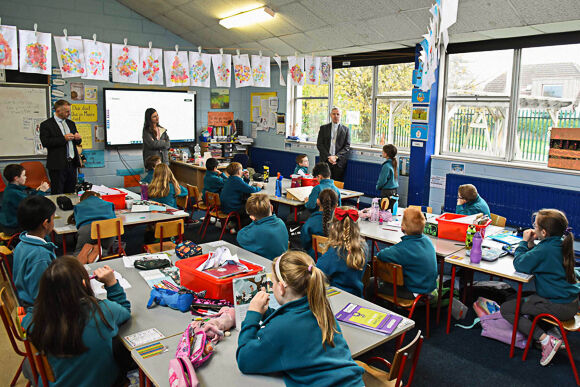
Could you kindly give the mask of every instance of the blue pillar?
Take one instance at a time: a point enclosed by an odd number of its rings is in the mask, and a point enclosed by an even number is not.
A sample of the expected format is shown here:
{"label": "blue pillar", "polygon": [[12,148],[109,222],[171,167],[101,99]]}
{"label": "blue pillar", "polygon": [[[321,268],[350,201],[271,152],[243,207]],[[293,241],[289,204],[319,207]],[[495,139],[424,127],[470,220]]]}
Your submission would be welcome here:
{"label": "blue pillar", "polygon": [[[410,163],[409,172],[408,195],[408,205],[420,205],[429,206],[431,156],[434,154],[436,131],[438,86],[439,74],[439,66],[435,72],[435,81],[431,87],[430,92],[427,131],[427,135],[418,136],[415,134],[412,126],[411,132]],[[417,43],[415,51],[415,69],[419,68],[419,57],[421,46]]]}

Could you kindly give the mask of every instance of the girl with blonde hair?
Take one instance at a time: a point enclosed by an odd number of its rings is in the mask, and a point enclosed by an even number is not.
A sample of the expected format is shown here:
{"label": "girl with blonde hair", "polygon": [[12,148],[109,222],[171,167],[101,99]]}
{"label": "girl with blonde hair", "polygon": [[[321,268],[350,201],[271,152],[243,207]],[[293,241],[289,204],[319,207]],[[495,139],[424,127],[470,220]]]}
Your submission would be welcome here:
{"label": "girl with blonde hair", "polygon": [[153,178],[148,187],[148,196],[158,202],[173,207],[177,207],[176,198],[177,197],[187,196],[187,189],[181,186],[178,182],[169,168],[166,164],[161,163],[155,166]]}

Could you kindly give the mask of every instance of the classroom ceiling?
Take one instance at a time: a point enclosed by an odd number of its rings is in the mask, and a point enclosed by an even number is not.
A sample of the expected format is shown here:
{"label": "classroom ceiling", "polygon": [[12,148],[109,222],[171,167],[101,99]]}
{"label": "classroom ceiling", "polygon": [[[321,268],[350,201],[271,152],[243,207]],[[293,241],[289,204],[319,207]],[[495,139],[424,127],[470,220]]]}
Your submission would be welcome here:
{"label": "classroom ceiling", "polygon": [[[430,16],[429,9],[435,0],[220,0],[116,0],[131,9],[188,41],[196,48],[199,44],[207,50],[222,48],[231,50],[238,48],[243,52],[262,50],[265,55],[291,55],[295,53],[322,55],[337,55],[409,47],[413,47],[427,31]],[[459,0],[458,21],[450,30],[450,42],[463,42],[571,31],[580,31],[580,7],[577,0]],[[274,20],[242,28],[227,29],[218,24],[219,19],[247,10],[267,5],[276,12]]]}

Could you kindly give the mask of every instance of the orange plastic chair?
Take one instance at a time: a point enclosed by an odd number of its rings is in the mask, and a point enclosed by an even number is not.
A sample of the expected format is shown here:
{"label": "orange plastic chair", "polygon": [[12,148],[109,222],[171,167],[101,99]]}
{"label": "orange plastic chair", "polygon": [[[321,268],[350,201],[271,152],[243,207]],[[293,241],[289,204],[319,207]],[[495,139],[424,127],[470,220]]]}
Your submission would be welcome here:
{"label": "orange plastic chair", "polygon": [[[110,259],[126,255],[126,253],[122,247],[121,237],[124,233],[123,223],[120,218],[114,218],[100,221],[94,221],[91,226],[91,238],[98,241],[99,260],[103,260]],[[118,253],[103,257],[101,240],[107,238],[114,237],[117,236],[118,249]]]}
{"label": "orange plastic chair", "polygon": [[157,238],[161,241],[159,243],[149,244],[145,245],[145,251],[149,253],[157,253],[162,251],[175,249],[176,245],[173,241],[165,241],[164,238],[178,237],[177,240],[179,244],[183,241],[184,219],[172,220],[174,221],[160,222],[156,223],[155,228],[155,238]]}
{"label": "orange plastic chair", "polygon": [[43,386],[49,386],[49,382],[55,383],[56,379],[54,373],[46,355],[37,350],[35,346],[30,342],[31,349],[34,357],[36,367],[43,383]]}
{"label": "orange plastic chair", "polygon": [[221,240],[225,231],[228,222],[231,217],[236,217],[238,225],[238,231],[241,227],[241,220],[239,215],[235,210],[227,214],[220,210],[221,203],[220,199],[219,194],[210,192],[206,192],[206,205],[210,208],[206,216],[205,223],[205,227],[201,239],[203,240],[204,237],[210,222],[211,217],[218,219],[222,222],[222,230],[220,235],[219,240]]}
{"label": "orange plastic chair", "polygon": [[344,182],[336,181],[334,181],[334,185],[339,189],[344,189]]}
{"label": "orange plastic chair", "polygon": [[315,262],[317,262],[319,253],[322,255],[326,253],[329,247],[328,242],[328,237],[326,237],[319,235],[312,235],[312,247],[314,251],[315,255]]}
{"label": "orange plastic chair", "polygon": [[26,161],[19,164],[26,170],[26,175],[27,177],[25,185],[30,188],[36,189],[44,182],[51,182],[47,174],[44,166],[41,162],[37,161]]}

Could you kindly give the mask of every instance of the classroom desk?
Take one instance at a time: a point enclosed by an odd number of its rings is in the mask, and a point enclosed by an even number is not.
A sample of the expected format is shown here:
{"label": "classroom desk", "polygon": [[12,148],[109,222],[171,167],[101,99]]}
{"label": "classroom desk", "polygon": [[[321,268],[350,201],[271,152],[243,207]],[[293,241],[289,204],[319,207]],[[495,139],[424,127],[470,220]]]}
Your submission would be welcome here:
{"label": "classroom desk", "polygon": [[[201,193],[204,187],[204,180],[205,174],[207,170],[205,167],[199,166],[192,163],[179,161],[175,160],[170,160],[170,168],[178,182],[184,186],[187,184],[193,185],[198,187],[199,192]],[[228,166],[223,164],[219,166],[218,165],[218,169],[223,170]]]}
{"label": "classroom desk", "polygon": [[[518,287],[515,317],[510,348],[510,358],[513,357],[515,341],[519,317],[523,284],[532,281],[533,275],[526,274],[517,272],[514,268],[513,263],[513,257],[510,255],[504,256],[493,262],[483,261],[477,264],[471,263],[465,249],[461,250],[445,258],[445,262],[452,265],[452,274],[451,279],[449,305],[447,319],[446,333],[448,334],[450,329],[451,315],[451,307],[453,299],[453,294],[455,282],[456,270],[457,265],[467,269],[507,279],[518,282]],[[489,239],[485,239],[484,244],[492,244]]]}

